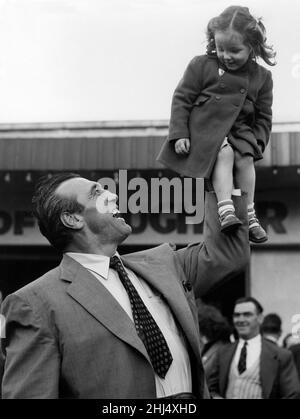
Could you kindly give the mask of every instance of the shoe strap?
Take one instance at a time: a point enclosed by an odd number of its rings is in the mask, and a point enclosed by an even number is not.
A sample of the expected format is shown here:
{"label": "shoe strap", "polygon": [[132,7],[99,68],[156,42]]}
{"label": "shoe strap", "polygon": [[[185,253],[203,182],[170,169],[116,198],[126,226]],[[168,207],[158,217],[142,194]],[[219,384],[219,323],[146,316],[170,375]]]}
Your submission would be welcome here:
{"label": "shoe strap", "polygon": [[223,214],[219,216],[220,220],[223,221],[227,218],[230,217],[235,217],[235,211],[229,210],[223,213]]}
{"label": "shoe strap", "polygon": [[260,225],[259,220],[255,217],[254,217],[250,219],[249,222],[249,228],[260,227]]}

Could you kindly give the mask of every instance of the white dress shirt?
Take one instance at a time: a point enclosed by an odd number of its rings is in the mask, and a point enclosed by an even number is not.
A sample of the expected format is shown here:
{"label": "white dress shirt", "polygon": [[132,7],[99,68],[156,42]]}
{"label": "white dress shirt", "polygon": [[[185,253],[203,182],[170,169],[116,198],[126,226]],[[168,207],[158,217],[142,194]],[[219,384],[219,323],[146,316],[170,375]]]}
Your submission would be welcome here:
{"label": "white dress shirt", "polygon": [[[158,325],[164,336],[168,345],[173,358],[173,361],[164,379],[160,378],[155,372],[156,392],[158,397],[163,397],[182,392],[192,392],[191,366],[184,338],[180,330],[177,326],[171,311],[168,306],[160,296],[155,294],[149,286],[143,279],[137,278],[135,274],[129,269],[125,268],[131,281],[142,299],[145,305]],[[102,255],[75,253],[68,252],[67,255],[71,257],[91,272],[112,295],[118,302],[133,322],[131,306],[128,295],[120,280],[117,272],[109,267],[110,258]]]}
{"label": "white dress shirt", "polygon": [[[260,334],[258,334],[258,335],[251,339],[247,340],[247,349],[246,366],[246,370],[252,366],[259,358],[261,353],[262,343],[262,339]],[[240,337],[239,341],[234,357],[233,361],[236,369],[240,358],[240,354],[243,346],[244,346],[245,340],[241,338]]]}

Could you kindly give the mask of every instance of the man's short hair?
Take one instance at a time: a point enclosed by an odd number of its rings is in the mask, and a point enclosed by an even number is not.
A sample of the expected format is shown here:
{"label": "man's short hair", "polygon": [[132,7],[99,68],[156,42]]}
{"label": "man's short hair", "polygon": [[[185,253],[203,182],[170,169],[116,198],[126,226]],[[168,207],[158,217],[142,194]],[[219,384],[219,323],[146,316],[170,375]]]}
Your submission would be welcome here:
{"label": "man's short hair", "polygon": [[50,177],[46,175],[39,179],[38,183],[36,185],[34,195],[32,200],[33,208],[33,215],[37,218],[40,231],[56,249],[62,252],[71,241],[73,236],[73,230],[65,226],[61,221],[60,217],[63,212],[75,213],[76,212],[80,213],[85,208],[80,204],[78,203],[76,197],[65,198],[57,194],[56,191],[60,184],[68,180],[79,177],[81,175],[74,173],[58,173]]}
{"label": "man's short hair", "polygon": [[253,297],[242,297],[235,301],[234,307],[239,304],[244,303],[250,302],[254,304],[256,308],[257,314],[261,314],[263,312],[263,308],[261,304]]}
{"label": "man's short hair", "polygon": [[280,316],[275,313],[271,313],[265,316],[261,326],[261,333],[278,334],[280,334],[282,330],[281,329],[282,322]]}

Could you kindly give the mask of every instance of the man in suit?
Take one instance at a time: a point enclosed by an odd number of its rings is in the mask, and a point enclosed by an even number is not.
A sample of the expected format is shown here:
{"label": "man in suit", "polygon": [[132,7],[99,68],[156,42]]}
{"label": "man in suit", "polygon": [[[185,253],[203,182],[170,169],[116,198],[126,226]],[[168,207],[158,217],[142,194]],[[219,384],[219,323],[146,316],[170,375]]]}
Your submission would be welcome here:
{"label": "man in suit", "polygon": [[278,344],[278,342],[281,336],[282,332],[281,326],[283,324],[279,315],[275,313],[268,313],[264,318],[261,327],[261,333],[264,338],[276,344]]}
{"label": "man in suit", "polygon": [[251,297],[245,297],[236,301],[233,316],[233,322],[239,337],[238,341],[223,348],[221,353],[219,353],[214,366],[214,370],[209,381],[209,387],[214,398],[243,399],[273,399],[290,398],[288,399],[300,398],[300,384],[297,376],[297,372],[290,352],[263,338],[260,334],[260,328],[263,318],[262,314],[263,309],[260,303],[255,299]]}
{"label": "man in suit", "polygon": [[[193,398],[208,398],[209,394],[206,386],[201,359],[194,290],[199,297],[231,275],[244,269],[249,259],[249,246],[244,197],[236,197],[236,208],[244,224],[232,235],[224,235],[218,226],[215,194],[208,193],[204,231],[204,243],[191,245],[177,251],[168,244],[120,257],[116,248],[131,234],[131,228],[119,214],[116,202],[117,196],[104,189],[100,184],[73,174],[59,174],[41,182],[37,187],[33,201],[40,229],[52,245],[63,253],[61,265],[6,298],[2,309],[7,320],[6,337],[1,344],[6,359],[1,393],[4,398],[89,398],[128,399],[172,397]],[[153,350],[156,345],[163,349]]]}
{"label": "man in suit", "polygon": [[300,343],[296,344],[295,344],[289,347],[289,349],[292,353],[297,370],[299,378],[300,380]]}

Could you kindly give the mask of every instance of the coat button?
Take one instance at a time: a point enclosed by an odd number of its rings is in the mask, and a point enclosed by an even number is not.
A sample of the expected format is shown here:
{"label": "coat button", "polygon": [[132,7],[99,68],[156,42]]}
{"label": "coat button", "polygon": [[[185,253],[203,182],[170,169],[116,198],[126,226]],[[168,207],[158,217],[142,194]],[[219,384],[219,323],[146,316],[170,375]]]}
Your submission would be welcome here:
{"label": "coat button", "polygon": [[223,90],[226,86],[225,83],[221,82],[220,85],[220,86]]}
{"label": "coat button", "polygon": [[240,93],[243,93],[241,94],[245,93],[246,90],[243,88],[241,88],[240,91]]}
{"label": "coat button", "polygon": [[221,96],[216,96],[216,98],[215,96],[216,100],[220,100],[221,98]]}

